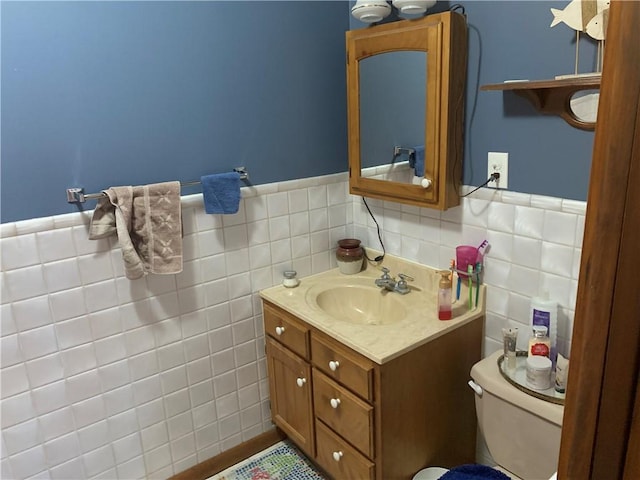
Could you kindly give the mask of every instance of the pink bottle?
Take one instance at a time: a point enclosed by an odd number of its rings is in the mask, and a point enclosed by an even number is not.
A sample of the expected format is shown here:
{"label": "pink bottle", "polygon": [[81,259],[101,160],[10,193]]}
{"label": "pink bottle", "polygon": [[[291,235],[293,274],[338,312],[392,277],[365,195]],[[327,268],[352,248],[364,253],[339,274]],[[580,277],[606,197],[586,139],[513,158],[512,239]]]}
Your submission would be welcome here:
{"label": "pink bottle", "polygon": [[449,276],[450,272],[446,271],[444,272],[440,272],[441,278],[439,282],[438,297],[437,306],[438,304],[438,316],[439,320],[450,320],[452,317],[452,283]]}

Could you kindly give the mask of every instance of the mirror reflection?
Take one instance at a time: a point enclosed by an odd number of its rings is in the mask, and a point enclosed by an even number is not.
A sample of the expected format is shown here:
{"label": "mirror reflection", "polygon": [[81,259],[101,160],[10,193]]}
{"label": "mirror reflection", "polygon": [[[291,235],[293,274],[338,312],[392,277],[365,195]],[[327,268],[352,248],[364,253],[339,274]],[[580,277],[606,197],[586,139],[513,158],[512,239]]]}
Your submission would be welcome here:
{"label": "mirror reflection", "polygon": [[424,144],[425,132],[427,69],[427,53],[423,51],[393,51],[368,57],[359,61],[360,95],[360,142],[361,173],[362,177],[390,180],[403,183],[412,183],[414,175],[413,164],[415,157],[409,154],[409,150]]}
{"label": "mirror reflection", "polygon": [[570,105],[572,114],[580,121],[588,123],[595,123],[597,118],[597,112],[599,100],[599,89],[590,89],[588,90],[581,90],[574,93],[571,98]]}

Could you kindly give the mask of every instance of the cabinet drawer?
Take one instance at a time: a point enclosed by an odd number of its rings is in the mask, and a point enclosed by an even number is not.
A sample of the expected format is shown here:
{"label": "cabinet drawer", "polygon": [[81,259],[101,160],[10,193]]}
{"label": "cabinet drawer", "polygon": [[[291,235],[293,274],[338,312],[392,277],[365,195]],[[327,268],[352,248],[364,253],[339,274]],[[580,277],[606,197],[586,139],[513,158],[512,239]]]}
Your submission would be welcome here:
{"label": "cabinet drawer", "polygon": [[317,461],[334,479],[346,479],[373,480],[375,477],[375,472],[374,463],[369,460],[348,444],[320,421],[316,419]]}
{"label": "cabinet drawer", "polygon": [[289,314],[266,303],[263,303],[265,333],[274,338],[302,357],[308,360],[310,358],[309,351],[309,328]]}
{"label": "cabinet drawer", "polygon": [[349,389],[368,401],[373,402],[373,363],[368,359],[337,345],[330,342],[314,333],[311,339],[311,345],[312,363],[331,378],[349,387]]}
{"label": "cabinet drawer", "polygon": [[325,423],[364,454],[372,458],[374,457],[373,438],[373,426],[374,422],[373,407],[329,378],[314,367],[313,372],[314,409],[316,417]]}

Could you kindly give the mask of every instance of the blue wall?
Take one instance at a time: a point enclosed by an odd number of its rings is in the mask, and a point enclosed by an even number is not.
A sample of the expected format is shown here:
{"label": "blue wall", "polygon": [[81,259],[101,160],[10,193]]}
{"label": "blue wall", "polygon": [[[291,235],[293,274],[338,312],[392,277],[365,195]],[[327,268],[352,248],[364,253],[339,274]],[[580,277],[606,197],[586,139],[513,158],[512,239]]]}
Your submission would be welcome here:
{"label": "blue wall", "polygon": [[[581,200],[586,200],[594,134],[571,127],[558,117],[542,115],[527,101],[511,92],[479,91],[480,86],[510,79],[545,80],[563,74],[573,73],[575,61],[575,32],[562,23],[550,29],[553,17],[549,8],[564,9],[569,0],[557,1],[477,1],[458,2],[440,1],[427,13],[443,12],[455,4],[464,6],[469,30],[469,54],[466,109],[465,152],[463,183],[478,186],[487,180],[487,153],[491,151],[509,152],[509,190]],[[584,35],[580,45],[579,72],[594,72],[597,45]],[[350,29],[366,28],[366,25],[352,18],[350,22]],[[382,22],[396,21],[398,17],[393,14]]]}
{"label": "blue wall", "polygon": [[[509,152],[509,190],[581,200],[586,200],[592,153],[594,133],[580,130],[570,126],[557,116],[542,115],[526,100],[511,92],[477,91],[480,85],[502,82],[507,79],[526,79],[535,80],[550,79],[559,74],[573,73],[575,60],[575,32],[563,23],[549,29],[553,17],[549,8],[564,9],[569,1],[477,1],[464,3],[469,22],[469,64],[467,105],[464,184],[479,185],[487,179],[487,151]],[[586,37],[580,43],[580,72],[593,72],[595,65],[595,44]],[[475,103],[475,115],[471,115]]]}
{"label": "blue wall", "polygon": [[[215,2],[2,2],[2,222],[76,211],[77,207],[66,203],[65,188],[82,185],[91,194],[112,185],[151,183],[172,180],[188,181],[244,164],[254,184],[346,171],[347,159],[344,33],[348,28],[348,3],[340,2]],[[88,201],[85,208],[92,209],[96,201]]]}
{"label": "blue wall", "polygon": [[[344,30],[363,27],[348,14],[350,2],[215,2],[1,2],[2,51],[1,220],[5,222],[75,211],[76,207],[66,203],[65,188],[82,185],[91,194],[111,185],[150,183],[175,179],[185,181],[245,164],[254,184],[346,171],[347,160]],[[479,85],[515,78],[542,79],[573,71],[574,33],[563,24],[550,29],[550,7],[564,8],[569,1],[466,1],[470,50],[465,149],[464,184],[479,184],[485,180],[487,151],[510,152],[509,190],[586,200],[593,134],[574,129],[559,118],[540,115],[527,102],[511,93],[478,92]],[[581,42],[582,70],[590,70],[594,53],[593,43]],[[439,2],[433,12],[448,8],[451,2]],[[85,208],[92,209],[96,202],[88,201]]]}

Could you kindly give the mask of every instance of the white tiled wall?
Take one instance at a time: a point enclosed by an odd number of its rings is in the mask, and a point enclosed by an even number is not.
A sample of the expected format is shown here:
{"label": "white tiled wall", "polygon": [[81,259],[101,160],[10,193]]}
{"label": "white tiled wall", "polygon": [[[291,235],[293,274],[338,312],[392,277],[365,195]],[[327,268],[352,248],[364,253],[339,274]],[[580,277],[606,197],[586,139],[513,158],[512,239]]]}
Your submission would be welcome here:
{"label": "white tiled wall", "polygon": [[[548,292],[550,298],[558,302],[558,351],[568,357],[572,333],[586,206],[586,202],[510,192],[484,189],[463,198],[460,206],[441,213],[433,210],[387,202],[367,200],[383,231],[383,238],[387,252],[424,264],[443,269],[449,268],[450,260],[455,258],[455,246],[463,244],[478,246],[486,239],[490,246],[484,261],[484,282],[487,286],[487,316],[484,351],[486,355],[502,348],[502,327],[515,326],[519,328],[518,349],[526,349],[529,335],[530,303],[532,297]],[[376,228],[360,198],[354,198],[354,234],[368,245],[380,249]],[[471,189],[463,188],[464,193]]]}
{"label": "white tiled wall", "polygon": [[351,234],[352,202],[347,193],[346,176],[342,174],[244,189],[240,211],[234,215],[205,215],[200,195],[182,197],[185,268],[179,275],[153,276],[130,282],[123,275],[121,256],[116,240],[89,241],[86,236],[90,213],[57,216],[2,225],[1,395],[2,465],[1,478],[42,478],[65,479],[98,478],[168,478],[270,428],[261,310],[257,291],[280,282],[284,270],[295,268],[301,277],[335,267],[331,249],[336,240]]}
{"label": "white tiled wall", "polygon": [[[295,268],[301,277],[334,267],[333,247],[339,238],[354,235],[370,247],[379,249],[376,231],[359,197],[348,196],[345,174],[245,188],[238,215],[204,215],[199,195],[183,197],[185,271],[178,275],[150,276],[132,282],[124,278],[120,252],[114,240],[88,241],[87,234],[88,213],[57,216],[2,225],[1,367],[2,478],[166,478],[254,436],[270,427],[259,290],[279,282],[285,269]],[[545,288],[561,305],[559,317],[560,351],[567,354],[573,318],[585,205],[581,202],[513,193],[484,191],[463,199],[462,206],[443,212],[369,200],[383,231],[387,252],[436,267],[447,268],[458,243],[477,245],[486,237],[492,245],[485,262],[485,282],[488,286],[485,353],[500,348],[500,328],[509,322],[527,329],[529,298]]]}

